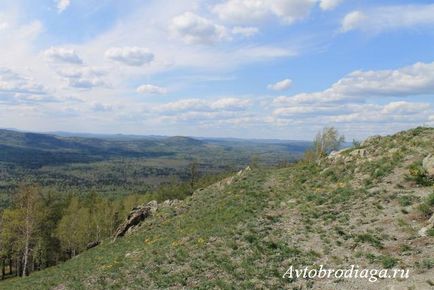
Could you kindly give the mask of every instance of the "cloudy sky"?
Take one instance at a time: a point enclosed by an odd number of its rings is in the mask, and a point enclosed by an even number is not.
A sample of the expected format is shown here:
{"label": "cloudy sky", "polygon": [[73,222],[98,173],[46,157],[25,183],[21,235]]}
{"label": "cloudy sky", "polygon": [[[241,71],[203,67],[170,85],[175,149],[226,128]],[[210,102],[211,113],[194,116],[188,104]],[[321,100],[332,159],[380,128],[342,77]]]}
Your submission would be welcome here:
{"label": "cloudy sky", "polygon": [[0,127],[37,131],[62,131],[85,132],[259,138],[311,139],[317,130],[324,126],[335,126],[349,138],[360,139],[372,134],[387,134],[419,125],[434,126],[434,1],[331,0],[105,0],[0,0]]}

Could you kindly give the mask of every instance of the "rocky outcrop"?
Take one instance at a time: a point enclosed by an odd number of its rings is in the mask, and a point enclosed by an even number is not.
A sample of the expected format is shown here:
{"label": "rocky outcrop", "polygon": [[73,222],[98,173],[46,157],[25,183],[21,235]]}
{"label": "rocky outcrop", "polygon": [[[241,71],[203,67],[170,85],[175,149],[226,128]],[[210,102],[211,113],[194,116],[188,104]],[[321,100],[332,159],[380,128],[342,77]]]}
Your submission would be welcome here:
{"label": "rocky outcrop", "polygon": [[327,159],[333,162],[342,161],[346,163],[349,162],[354,161],[354,160],[359,158],[363,159],[368,157],[368,151],[365,149],[358,149],[346,148],[339,151],[332,151],[327,157]]}
{"label": "rocky outcrop", "polygon": [[241,170],[235,175],[224,179],[214,184],[213,186],[215,186],[218,188],[223,188],[232,184],[238,178],[245,176],[249,172],[252,170],[250,166],[247,166],[247,167]]}
{"label": "rocky outcrop", "polygon": [[367,157],[368,153],[366,149],[358,149],[351,151],[349,154],[350,156],[355,157],[360,157],[364,158]]}
{"label": "rocky outcrop", "polygon": [[100,241],[95,241],[88,243],[86,247],[87,250],[91,249],[99,245],[100,243]]}
{"label": "rocky outcrop", "polygon": [[434,178],[434,156],[431,154],[430,154],[424,158],[422,163],[423,167],[426,172],[426,174],[430,177]]}
{"label": "rocky outcrop", "polygon": [[428,230],[432,229],[433,227],[434,229],[434,213],[431,218],[428,220],[428,224],[424,227],[419,230],[418,234],[423,237],[428,235],[427,234]]}
{"label": "rocky outcrop", "polygon": [[114,238],[122,237],[139,225],[142,221],[154,214],[157,209],[158,205],[156,201],[152,201],[148,203],[137,207],[132,209],[126,220],[119,226],[114,235]]}

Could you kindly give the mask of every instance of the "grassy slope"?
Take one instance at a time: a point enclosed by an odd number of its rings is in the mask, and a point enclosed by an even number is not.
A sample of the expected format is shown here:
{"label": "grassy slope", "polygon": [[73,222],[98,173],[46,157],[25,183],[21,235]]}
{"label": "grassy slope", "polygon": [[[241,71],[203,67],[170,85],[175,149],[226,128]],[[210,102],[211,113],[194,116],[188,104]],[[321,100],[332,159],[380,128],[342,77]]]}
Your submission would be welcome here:
{"label": "grassy slope", "polygon": [[[287,168],[266,171],[256,170],[236,178],[229,184],[220,183],[200,191],[174,209],[164,208],[154,217],[146,221],[136,233],[113,243],[107,242],[59,266],[33,274],[29,277],[1,282],[0,289],[117,289],[177,289],[181,288],[222,289],[278,289],[303,285],[304,281],[291,282],[280,277],[289,265],[302,265],[323,264],[329,267],[355,264],[369,268],[402,267],[411,269],[411,280],[392,282],[412,289],[428,289],[434,278],[434,237],[419,237],[417,232],[428,220],[416,209],[434,188],[426,186],[418,186],[406,177],[409,165],[420,162],[430,152],[434,151],[434,129],[417,129],[370,141],[365,147],[368,157],[352,156],[350,150],[342,154],[347,161],[324,162],[320,165],[298,164]],[[392,283],[390,279],[370,284],[363,280],[351,281],[353,289],[384,289]],[[321,281],[308,282],[321,289],[350,289],[347,281]]]}

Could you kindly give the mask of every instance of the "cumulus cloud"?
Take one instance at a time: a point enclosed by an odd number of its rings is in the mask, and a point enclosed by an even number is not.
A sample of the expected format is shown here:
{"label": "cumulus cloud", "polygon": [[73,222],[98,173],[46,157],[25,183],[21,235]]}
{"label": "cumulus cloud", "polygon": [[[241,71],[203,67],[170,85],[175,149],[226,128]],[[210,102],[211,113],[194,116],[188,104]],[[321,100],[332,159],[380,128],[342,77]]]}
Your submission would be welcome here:
{"label": "cumulus cloud", "polygon": [[105,52],[105,57],[113,61],[122,63],[129,66],[140,66],[151,63],[154,59],[154,54],[150,52],[147,48],[137,47],[112,47]]}
{"label": "cumulus cloud", "polygon": [[335,83],[329,88],[320,92],[306,93],[302,93],[289,97],[279,97],[274,100],[274,104],[292,103],[290,104],[301,103],[328,102],[336,102],[352,100],[363,100],[370,97],[405,97],[419,95],[434,94],[434,63],[417,63],[413,65],[393,70],[367,71],[354,71]]}
{"label": "cumulus cloud", "polygon": [[57,72],[59,76],[63,78],[67,82],[68,87],[80,89],[90,89],[96,87],[101,87],[106,86],[106,82],[102,79],[106,72],[100,69],[89,67],[81,67],[79,68],[66,68],[61,70]]}
{"label": "cumulus cloud", "polygon": [[144,94],[155,94],[159,95],[166,94],[168,90],[165,88],[149,84],[145,84],[140,86],[139,86],[136,91],[139,93]]}
{"label": "cumulus cloud", "polygon": [[431,108],[430,104],[426,103],[413,103],[405,101],[398,101],[396,102],[392,102],[384,106],[382,110],[382,113],[388,114],[392,113],[409,114],[417,114],[430,109]]}
{"label": "cumulus cloud", "polygon": [[61,62],[75,64],[82,64],[83,62],[74,49],[72,49],[61,47],[52,47],[44,51],[44,53],[45,57],[50,60],[56,62]]}
{"label": "cumulus cloud", "polygon": [[399,101],[388,103],[384,105],[372,104],[354,104],[350,103],[333,106],[322,104],[314,104],[307,106],[300,105],[281,108],[276,108],[269,119],[274,124],[286,125],[296,122],[300,125],[305,126],[322,124],[345,125],[363,124],[364,127],[370,124],[378,129],[386,123],[391,125],[402,124],[420,124],[429,120],[429,116],[433,113],[433,109],[430,104],[414,102]]}
{"label": "cumulus cloud", "polygon": [[7,68],[0,68],[0,94],[7,94],[12,95],[16,94],[35,95],[41,95],[46,94],[45,88],[40,84],[35,81],[30,77],[24,76]]}
{"label": "cumulus cloud", "polygon": [[177,35],[183,39],[187,43],[196,44],[194,43],[205,44],[211,44],[229,38],[227,29],[223,26],[215,24],[211,21],[207,19],[197,15],[191,12],[184,12],[186,13],[177,16],[173,18],[170,27],[173,33]]}
{"label": "cumulus cloud", "polygon": [[277,91],[281,91],[289,89],[292,85],[293,81],[289,79],[285,79],[283,80],[282,80],[272,84],[270,84],[267,86],[268,88],[269,89]]}
{"label": "cumulus cloud", "polygon": [[357,29],[374,33],[380,33],[385,31],[403,28],[408,28],[422,26],[434,26],[434,4],[428,4],[426,5],[415,5],[389,6],[372,8],[365,11],[353,11],[345,16],[342,22],[341,31],[346,32]]}
{"label": "cumulus cloud", "polygon": [[221,99],[213,100],[191,99],[186,99],[173,102],[161,105],[159,108],[160,111],[168,113],[179,112],[204,112],[227,111],[242,111],[246,109],[251,103],[251,101],[247,99],[237,98],[219,98]]}
{"label": "cumulus cloud", "polygon": [[[222,20],[231,23],[256,23],[260,21],[263,21],[270,17],[276,17],[286,24],[291,24],[307,17],[311,9],[316,5],[317,1],[315,0],[234,0],[229,0],[215,5],[212,10]],[[331,3],[326,3],[324,7],[331,7]]]}
{"label": "cumulus cloud", "polygon": [[342,21],[341,30],[342,32],[346,32],[354,29],[362,25],[366,17],[365,14],[360,11],[353,11],[346,15]]}
{"label": "cumulus cloud", "polygon": [[67,9],[70,4],[70,0],[58,0],[57,3],[57,8],[59,13],[61,13],[65,10]]}
{"label": "cumulus cloud", "polygon": [[57,99],[49,95],[46,88],[41,84],[36,81],[31,77],[22,74],[12,70],[8,68],[4,68],[0,67],[0,104],[15,105],[21,104],[44,103],[48,103],[57,102]]}
{"label": "cumulus cloud", "polygon": [[233,35],[241,35],[245,37],[250,37],[256,35],[259,31],[260,30],[256,27],[251,27],[239,26],[235,26],[237,27],[233,27],[231,31]]}
{"label": "cumulus cloud", "polygon": [[214,110],[219,110],[238,111],[243,110],[247,108],[250,104],[250,100],[245,99],[233,98],[223,98],[210,103],[209,102],[209,107]]}
{"label": "cumulus cloud", "polygon": [[344,0],[321,0],[320,3],[320,5],[321,9],[326,10],[331,10],[337,7]]}
{"label": "cumulus cloud", "polygon": [[400,129],[405,124],[410,127],[427,122],[434,111],[431,104],[424,102],[398,100],[382,104],[371,103],[371,100],[383,99],[387,97],[406,98],[417,96],[424,96],[434,94],[434,63],[417,63],[413,65],[393,70],[367,71],[356,71],[349,74],[324,91],[309,93],[302,93],[291,96],[281,96],[274,98],[271,105],[272,110],[269,122],[277,126],[286,126],[290,124],[308,127],[320,124],[339,124],[351,127],[360,124],[367,124],[379,130],[385,123]]}

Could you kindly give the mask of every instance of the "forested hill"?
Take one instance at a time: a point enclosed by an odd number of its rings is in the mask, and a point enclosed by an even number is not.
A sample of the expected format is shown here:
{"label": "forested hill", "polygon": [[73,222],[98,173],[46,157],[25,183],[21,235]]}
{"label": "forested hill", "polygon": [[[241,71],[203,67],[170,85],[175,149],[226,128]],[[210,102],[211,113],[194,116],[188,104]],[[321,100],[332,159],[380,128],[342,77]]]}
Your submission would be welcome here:
{"label": "forested hill", "polygon": [[113,197],[131,194],[142,194],[153,192],[162,184],[178,185],[184,182],[190,182],[193,177],[203,177],[236,171],[252,163],[260,164],[264,166],[283,164],[297,160],[311,143],[299,141],[223,139],[194,138],[179,136],[170,137],[158,136],[109,135],[89,135],[65,133],[51,134],[43,134],[20,132],[9,130],[0,130],[0,209],[8,206],[20,183],[30,183],[42,185],[45,190],[51,190],[65,194],[77,194],[81,195],[94,192]]}
{"label": "forested hill", "polygon": [[[36,168],[46,165],[58,165],[72,163],[91,162],[104,160],[112,158],[167,157],[190,154],[194,157],[200,158],[200,154],[206,154],[220,149],[223,153],[240,149],[250,149],[243,155],[256,154],[265,154],[273,150],[279,153],[291,153],[295,156],[303,152],[311,144],[307,142],[285,141],[270,143],[258,141],[251,141],[235,140],[225,141],[217,139],[210,140],[204,139],[200,140],[192,138],[179,136],[175,137],[133,137],[119,135],[95,137],[65,137],[48,134],[28,133],[0,129],[0,162],[5,162],[31,168]],[[264,161],[274,161],[265,156]]]}
{"label": "forested hill", "polygon": [[0,161],[18,164],[18,165],[35,168],[47,165],[86,162],[90,162],[119,157],[156,157],[173,155],[178,147],[188,145],[198,147],[202,147],[204,143],[197,140],[192,140],[189,144],[185,139],[177,141],[176,139],[168,138],[161,140],[148,140],[144,138],[139,140],[123,140],[96,138],[70,137],[63,137],[47,134],[29,133],[25,133],[7,130],[0,130]]}

